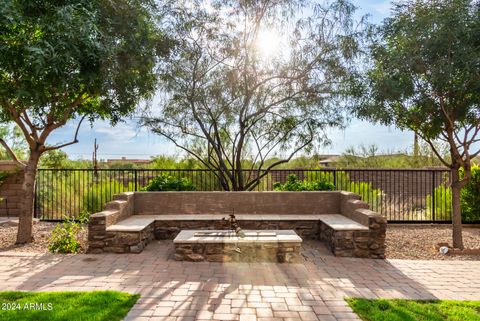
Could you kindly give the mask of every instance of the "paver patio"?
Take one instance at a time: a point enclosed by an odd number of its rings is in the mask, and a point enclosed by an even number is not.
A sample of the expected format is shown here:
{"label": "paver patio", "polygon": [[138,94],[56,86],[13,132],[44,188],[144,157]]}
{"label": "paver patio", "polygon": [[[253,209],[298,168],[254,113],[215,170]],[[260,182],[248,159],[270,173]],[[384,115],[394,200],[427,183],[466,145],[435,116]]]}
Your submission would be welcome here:
{"label": "paver patio", "polygon": [[102,290],[109,289],[141,294],[141,298],[125,319],[146,321],[167,320],[183,321],[194,320],[359,320],[342,299],[346,296],[376,298],[447,299],[480,300],[480,261],[425,261],[403,260],[377,260],[333,257],[320,242],[306,241],[303,247],[304,262],[300,264],[178,262],[171,259],[173,248],[172,241],[155,241],[141,254],[68,255],[0,253],[0,290],[46,291],[59,290]]}

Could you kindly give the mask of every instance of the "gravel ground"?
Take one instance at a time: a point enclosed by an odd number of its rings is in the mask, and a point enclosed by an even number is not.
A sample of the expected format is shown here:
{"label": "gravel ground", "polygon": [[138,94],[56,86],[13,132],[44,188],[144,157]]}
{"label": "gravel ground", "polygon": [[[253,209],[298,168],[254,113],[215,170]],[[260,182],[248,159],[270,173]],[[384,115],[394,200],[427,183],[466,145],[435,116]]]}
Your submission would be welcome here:
{"label": "gravel ground", "polygon": [[[435,245],[440,242],[445,242],[451,244],[451,226],[447,225],[439,226],[401,226],[389,225],[387,229],[386,242],[387,247],[386,254],[386,258],[397,259],[449,260],[480,260],[480,255],[445,255],[441,254],[435,249]],[[51,231],[57,223],[41,222],[34,223],[34,242],[26,245],[15,245],[17,226],[12,226],[8,227],[0,226],[0,252],[7,251],[16,251],[23,252],[44,253],[48,252],[48,238],[50,237]],[[464,228],[463,232],[464,244],[466,248],[471,248],[480,249],[480,228]],[[82,253],[86,247],[87,234],[86,231],[80,235]]]}
{"label": "gravel ground", "polygon": [[[40,221],[33,225],[34,242],[24,245],[16,245],[15,243],[17,231],[17,226],[0,226],[0,252],[7,251],[27,252],[36,253],[48,253],[48,240],[51,235],[51,232],[57,223],[52,223]],[[82,245],[82,252],[84,251],[86,243],[87,236],[86,231],[80,235],[80,242]]]}
{"label": "gravel ground", "polygon": [[[434,226],[401,226],[389,225],[387,229],[386,242],[386,258],[403,259],[443,260],[480,260],[480,255],[444,255],[439,253],[435,248],[436,244],[442,242],[452,245],[452,231],[450,225]],[[464,228],[463,233],[464,247],[471,249],[480,249],[480,228]]]}

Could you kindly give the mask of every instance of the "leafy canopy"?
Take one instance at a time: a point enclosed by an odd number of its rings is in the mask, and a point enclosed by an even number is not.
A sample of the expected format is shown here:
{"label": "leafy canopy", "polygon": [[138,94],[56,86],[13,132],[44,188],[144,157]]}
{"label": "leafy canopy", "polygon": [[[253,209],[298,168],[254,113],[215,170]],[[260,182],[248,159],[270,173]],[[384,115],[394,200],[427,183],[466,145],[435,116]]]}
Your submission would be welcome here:
{"label": "leafy canopy", "polygon": [[[396,4],[391,18],[386,19],[380,27],[374,29],[374,36],[371,48],[373,64],[363,82],[362,101],[357,111],[360,116],[386,124],[394,124],[401,128],[413,130],[429,143],[437,139],[449,143],[454,149],[452,162],[468,155],[469,150],[478,139],[475,138],[480,128],[480,36],[480,5],[479,1],[460,0],[434,1],[409,1]],[[449,161],[437,154],[447,166]]]}
{"label": "leafy canopy", "polygon": [[[58,127],[64,124],[67,120],[79,115],[87,115],[91,117],[109,118],[115,122],[132,110],[141,98],[150,94],[155,89],[156,79],[153,69],[159,58],[167,52],[167,42],[158,28],[154,17],[150,12],[156,10],[153,1],[68,0],[56,1],[5,0],[0,7],[0,103],[0,115],[4,122],[20,118],[24,125],[40,131],[49,127]],[[35,134],[24,132],[35,141]]]}

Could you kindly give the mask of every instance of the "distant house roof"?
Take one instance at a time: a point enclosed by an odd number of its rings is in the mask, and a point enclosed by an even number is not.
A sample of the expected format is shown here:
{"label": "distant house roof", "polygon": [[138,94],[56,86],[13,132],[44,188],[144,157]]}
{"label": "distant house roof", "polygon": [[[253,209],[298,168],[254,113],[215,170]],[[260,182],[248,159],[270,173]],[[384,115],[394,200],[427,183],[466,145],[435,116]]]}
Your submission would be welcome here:
{"label": "distant house roof", "polygon": [[[320,158],[319,162],[318,162],[320,165],[327,166],[327,167],[333,163],[337,162],[338,160],[341,156],[339,155],[320,155],[319,159]],[[328,157],[323,158],[323,157],[320,156],[326,156]]]}
{"label": "distant house roof", "polygon": [[125,157],[123,157],[119,159],[107,159],[106,162],[108,164],[121,162],[122,163],[141,164],[149,164],[153,161],[146,159],[128,159]]}

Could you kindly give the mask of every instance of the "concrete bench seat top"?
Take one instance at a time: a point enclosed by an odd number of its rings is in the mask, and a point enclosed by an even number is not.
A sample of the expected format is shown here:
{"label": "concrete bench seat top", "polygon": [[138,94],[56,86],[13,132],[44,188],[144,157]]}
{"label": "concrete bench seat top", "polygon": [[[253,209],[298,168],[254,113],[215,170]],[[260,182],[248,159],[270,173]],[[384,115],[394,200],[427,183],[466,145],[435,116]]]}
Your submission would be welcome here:
{"label": "concrete bench seat top", "polygon": [[[356,230],[368,230],[368,227],[352,220],[340,214],[315,214],[293,215],[257,214],[253,214],[249,215],[243,214],[235,215],[238,221],[247,220],[274,220],[316,221],[320,220],[335,230],[343,230],[347,231]],[[229,215],[215,214],[200,214],[168,215],[133,215],[108,227],[106,231],[131,232],[139,232],[155,221],[175,221],[186,220],[190,221],[201,220],[219,220]]]}
{"label": "concrete bench seat top", "polygon": [[[242,238],[238,237],[234,234],[226,236],[197,236],[196,234],[200,232],[207,232],[204,230],[182,230],[173,241],[175,243],[248,243],[255,243],[259,242],[264,243],[284,243],[282,242],[291,243],[301,243],[302,239],[292,230],[244,230],[246,236]],[[254,232],[271,233],[275,233],[275,236],[252,236],[248,234],[257,234]],[[224,233],[229,231],[221,230],[207,230],[211,233]]]}

